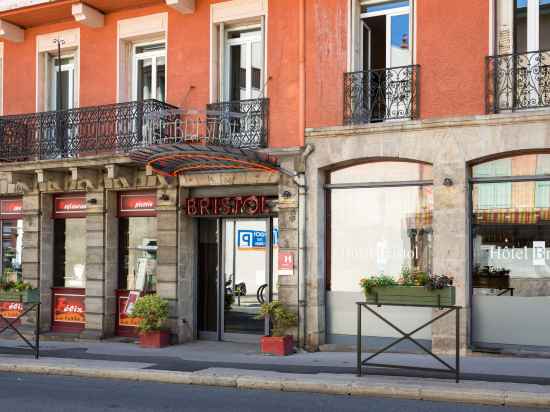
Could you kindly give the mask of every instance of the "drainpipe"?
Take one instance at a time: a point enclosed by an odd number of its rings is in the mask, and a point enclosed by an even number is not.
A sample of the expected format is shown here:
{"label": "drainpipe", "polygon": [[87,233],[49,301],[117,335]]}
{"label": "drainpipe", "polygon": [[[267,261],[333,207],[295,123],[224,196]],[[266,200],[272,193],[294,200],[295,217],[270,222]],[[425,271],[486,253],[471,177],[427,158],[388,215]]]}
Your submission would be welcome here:
{"label": "drainpipe", "polygon": [[[306,287],[306,257],[307,253],[306,244],[306,205],[307,183],[305,173],[299,173],[293,178],[294,182],[298,187],[298,318],[299,322],[298,333],[298,344],[302,338],[301,346],[306,347],[306,336],[307,331],[306,322],[306,312],[307,294]],[[307,158],[313,150],[313,145],[307,145],[302,155],[303,163],[305,165]]]}

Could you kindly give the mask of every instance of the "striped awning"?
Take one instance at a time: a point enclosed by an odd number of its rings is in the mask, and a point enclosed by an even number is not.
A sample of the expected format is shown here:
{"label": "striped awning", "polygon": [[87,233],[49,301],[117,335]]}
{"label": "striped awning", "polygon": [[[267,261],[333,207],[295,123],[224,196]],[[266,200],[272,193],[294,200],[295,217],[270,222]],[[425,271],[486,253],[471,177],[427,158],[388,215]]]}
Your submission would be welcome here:
{"label": "striped awning", "polygon": [[236,170],[275,173],[281,172],[289,174],[279,167],[276,158],[251,149],[242,149],[230,147],[195,144],[166,144],[151,146],[134,151],[130,154],[130,158],[137,163],[149,166],[157,173],[166,176],[176,176],[180,174],[199,172],[219,172]]}
{"label": "striped awning", "polygon": [[539,208],[535,209],[533,208],[523,209],[519,208],[517,209],[501,209],[479,210],[474,210],[474,221],[478,224],[535,224],[544,221],[550,221],[550,208]]}

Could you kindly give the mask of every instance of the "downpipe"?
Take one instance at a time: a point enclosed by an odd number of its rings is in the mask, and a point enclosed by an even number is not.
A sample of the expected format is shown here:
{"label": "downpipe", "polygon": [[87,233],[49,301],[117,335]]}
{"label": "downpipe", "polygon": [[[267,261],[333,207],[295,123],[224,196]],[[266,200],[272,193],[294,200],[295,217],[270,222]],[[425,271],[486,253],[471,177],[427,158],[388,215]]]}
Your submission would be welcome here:
{"label": "downpipe", "polygon": [[[307,187],[306,173],[300,173],[293,177],[294,182],[298,187],[298,326],[298,343],[300,347],[305,348],[306,346],[307,327],[306,316],[307,297],[306,278],[306,267],[307,249],[306,245],[307,235],[306,215]],[[307,145],[301,156],[305,166],[308,157],[313,151],[313,145]]]}

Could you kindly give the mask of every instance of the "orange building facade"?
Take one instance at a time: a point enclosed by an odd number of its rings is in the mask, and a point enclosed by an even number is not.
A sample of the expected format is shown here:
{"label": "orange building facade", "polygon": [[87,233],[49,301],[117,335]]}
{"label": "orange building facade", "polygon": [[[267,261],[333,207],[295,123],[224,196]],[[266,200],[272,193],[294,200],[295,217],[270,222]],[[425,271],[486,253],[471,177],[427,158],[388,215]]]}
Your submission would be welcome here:
{"label": "orange building facade", "polygon": [[[183,342],[194,339],[253,340],[269,332],[269,326],[254,319],[261,302],[278,299],[298,311],[297,343],[308,348],[354,344],[356,306],[348,303],[363,299],[358,284],[363,276],[384,274],[398,278],[408,271],[448,275],[454,279],[456,302],[465,312],[460,325],[461,349],[550,347],[550,338],[535,331],[509,328],[502,319],[502,307],[521,307],[527,318],[547,293],[545,269],[522,270],[513,262],[495,258],[499,249],[515,244],[531,257],[545,239],[545,155],[550,147],[545,133],[550,103],[548,86],[550,1],[538,0],[129,0],[114,2],[98,0],[8,2],[0,12],[1,90],[0,201],[6,201],[3,236],[3,273],[41,288],[43,329],[89,337],[136,336],[136,321],[128,316],[126,303],[132,296],[156,293],[170,301],[170,325],[174,341]],[[424,329],[419,335],[435,350],[447,351],[454,343],[454,330],[445,324]],[[386,314],[404,328],[429,319],[432,309],[390,310]],[[376,325],[366,332],[372,345],[385,345],[395,332]],[[502,275],[500,288],[481,287],[497,272]]]}

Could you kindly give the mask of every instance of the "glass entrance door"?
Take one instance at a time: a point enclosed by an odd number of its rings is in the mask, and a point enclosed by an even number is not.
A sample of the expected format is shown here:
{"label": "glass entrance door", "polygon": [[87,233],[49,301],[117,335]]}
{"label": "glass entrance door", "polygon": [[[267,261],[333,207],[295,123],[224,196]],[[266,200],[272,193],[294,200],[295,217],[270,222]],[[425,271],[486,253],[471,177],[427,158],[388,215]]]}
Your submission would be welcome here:
{"label": "glass entrance door", "polygon": [[278,222],[275,217],[265,219],[234,219],[202,220],[199,223],[198,317],[199,338],[233,341],[258,341],[261,336],[269,333],[269,325],[264,320],[256,318],[259,313],[261,304],[277,298],[277,290],[272,281],[276,262],[273,251],[277,245],[278,235]]}

